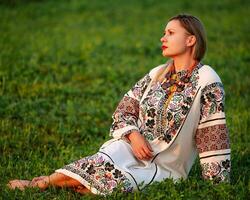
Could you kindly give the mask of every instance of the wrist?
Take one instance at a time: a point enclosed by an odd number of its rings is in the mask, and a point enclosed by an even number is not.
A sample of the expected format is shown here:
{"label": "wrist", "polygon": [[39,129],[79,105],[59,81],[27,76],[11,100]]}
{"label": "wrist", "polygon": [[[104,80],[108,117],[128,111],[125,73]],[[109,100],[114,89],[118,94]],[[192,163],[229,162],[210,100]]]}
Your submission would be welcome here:
{"label": "wrist", "polygon": [[133,140],[134,136],[138,134],[139,132],[134,130],[132,131],[128,134],[127,133],[126,137],[131,143],[131,140]]}

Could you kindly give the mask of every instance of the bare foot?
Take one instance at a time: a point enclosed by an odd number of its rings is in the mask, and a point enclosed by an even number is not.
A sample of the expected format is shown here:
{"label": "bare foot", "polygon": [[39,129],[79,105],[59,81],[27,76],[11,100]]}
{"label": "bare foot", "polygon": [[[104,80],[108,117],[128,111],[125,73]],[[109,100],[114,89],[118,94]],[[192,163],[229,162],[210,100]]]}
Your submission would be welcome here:
{"label": "bare foot", "polygon": [[40,176],[38,177],[34,177],[31,182],[34,183],[38,181],[43,180],[49,176]]}
{"label": "bare foot", "polygon": [[32,187],[38,187],[43,190],[47,188],[49,185],[49,176],[41,176],[33,178],[30,184]]}
{"label": "bare foot", "polygon": [[31,181],[27,180],[12,180],[6,185],[11,189],[17,189],[15,188],[22,190],[23,190],[28,187],[31,187]]}

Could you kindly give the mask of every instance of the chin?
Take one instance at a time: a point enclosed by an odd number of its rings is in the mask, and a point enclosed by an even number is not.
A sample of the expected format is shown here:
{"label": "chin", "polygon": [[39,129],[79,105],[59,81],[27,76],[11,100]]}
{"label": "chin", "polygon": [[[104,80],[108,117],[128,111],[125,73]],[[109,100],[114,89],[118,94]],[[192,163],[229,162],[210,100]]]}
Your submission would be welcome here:
{"label": "chin", "polygon": [[162,56],[168,58],[171,56],[165,53],[162,53]]}
{"label": "chin", "polygon": [[171,55],[167,52],[166,51],[165,49],[163,52],[162,50],[162,56],[165,57],[169,57]]}

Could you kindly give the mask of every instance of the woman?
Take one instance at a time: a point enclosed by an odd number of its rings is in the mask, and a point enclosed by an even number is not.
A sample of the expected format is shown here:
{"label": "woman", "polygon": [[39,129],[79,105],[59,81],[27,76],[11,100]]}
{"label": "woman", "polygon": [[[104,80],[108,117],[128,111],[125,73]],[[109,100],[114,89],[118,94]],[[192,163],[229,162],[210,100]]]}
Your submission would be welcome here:
{"label": "woman", "polygon": [[169,20],[161,39],[163,56],[171,58],[167,63],[153,68],[126,93],[112,116],[113,122],[109,132],[113,138],[102,145],[97,153],[74,162],[65,166],[49,176],[36,177],[32,181],[22,180],[14,180],[9,182],[9,187],[23,189],[27,187],[38,187],[45,190],[48,186],[71,187],[81,193],[91,193],[105,195],[110,193],[116,189],[126,192],[140,190],[155,181],[161,181],[167,178],[171,178],[175,181],[187,177],[197,155],[199,156],[203,177],[218,183],[222,181],[229,181],[230,169],[230,148],[224,110],[224,94],[223,86],[219,77],[211,67],[200,62],[206,52],[206,44],[205,31],[200,20],[193,16],[187,15],[177,15]]}

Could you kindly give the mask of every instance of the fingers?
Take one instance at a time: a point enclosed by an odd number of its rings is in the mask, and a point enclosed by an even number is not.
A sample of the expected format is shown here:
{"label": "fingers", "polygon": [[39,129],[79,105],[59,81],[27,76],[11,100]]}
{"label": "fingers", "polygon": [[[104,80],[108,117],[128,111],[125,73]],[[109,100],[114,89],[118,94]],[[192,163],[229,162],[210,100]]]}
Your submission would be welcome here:
{"label": "fingers", "polygon": [[142,158],[140,154],[137,150],[133,149],[133,153],[134,155],[137,159],[141,160],[141,158]]}
{"label": "fingers", "polygon": [[131,133],[131,142],[132,150],[134,154],[137,158],[141,160],[144,159],[148,160],[152,158],[153,156],[153,150],[149,142],[141,135],[134,134],[133,136]]}
{"label": "fingers", "polygon": [[144,158],[149,159],[151,159],[153,157],[152,153],[147,146],[142,149],[144,152]]}
{"label": "fingers", "polygon": [[138,150],[134,150],[134,154],[137,158],[141,160],[146,159],[144,160],[149,160],[153,157],[152,152],[147,148],[149,147],[146,146],[142,147]]}
{"label": "fingers", "polygon": [[143,159],[148,159],[150,157],[148,155],[143,148],[140,150],[140,154],[142,158]]}
{"label": "fingers", "polygon": [[140,160],[142,160],[144,158],[143,155],[140,150],[135,150],[133,151],[136,158]]}
{"label": "fingers", "polygon": [[147,147],[148,147],[151,152],[153,152],[153,150],[149,142],[146,140]]}

